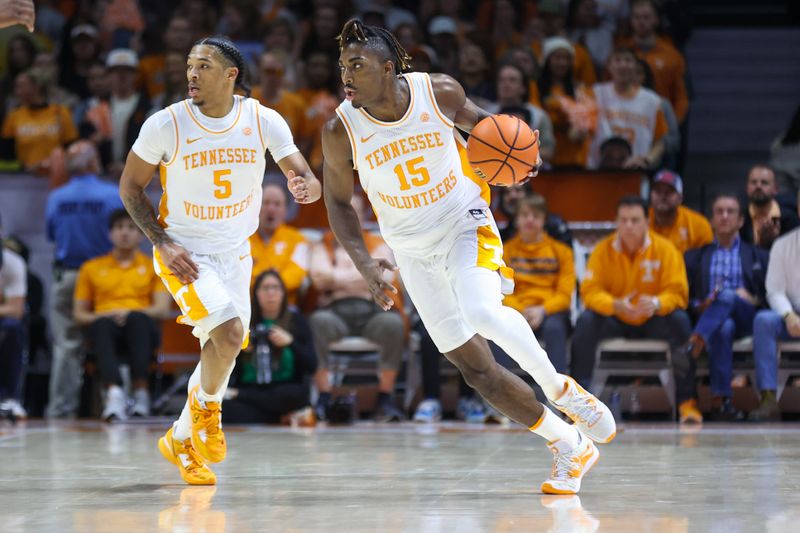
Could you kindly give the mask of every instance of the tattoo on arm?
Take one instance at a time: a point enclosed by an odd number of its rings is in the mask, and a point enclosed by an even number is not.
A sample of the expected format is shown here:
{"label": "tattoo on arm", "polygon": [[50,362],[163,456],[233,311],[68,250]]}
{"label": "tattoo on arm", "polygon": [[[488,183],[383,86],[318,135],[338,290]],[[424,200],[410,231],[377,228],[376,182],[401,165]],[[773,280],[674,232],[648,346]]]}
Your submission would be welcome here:
{"label": "tattoo on arm", "polygon": [[157,220],[152,204],[144,191],[140,190],[133,192],[127,191],[121,195],[124,206],[134,221],[153,244],[155,246],[166,243],[171,242],[171,240]]}

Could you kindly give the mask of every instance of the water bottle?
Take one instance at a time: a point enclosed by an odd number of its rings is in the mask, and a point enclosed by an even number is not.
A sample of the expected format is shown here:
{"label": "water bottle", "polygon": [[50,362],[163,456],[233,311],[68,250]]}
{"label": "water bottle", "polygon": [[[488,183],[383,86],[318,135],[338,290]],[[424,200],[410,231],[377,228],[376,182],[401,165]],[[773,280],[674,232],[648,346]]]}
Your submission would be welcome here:
{"label": "water bottle", "polygon": [[256,327],[256,352],[255,356],[256,370],[256,380],[258,384],[267,384],[272,381],[271,352],[267,338],[268,327],[264,324],[258,324]]}

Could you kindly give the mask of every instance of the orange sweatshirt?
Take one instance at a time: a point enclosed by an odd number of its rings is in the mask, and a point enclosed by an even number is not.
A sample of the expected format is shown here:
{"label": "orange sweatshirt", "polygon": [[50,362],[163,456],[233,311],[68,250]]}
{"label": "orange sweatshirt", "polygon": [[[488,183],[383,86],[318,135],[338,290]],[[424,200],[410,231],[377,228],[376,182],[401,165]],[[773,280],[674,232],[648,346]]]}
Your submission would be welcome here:
{"label": "orange sweatshirt", "polygon": [[306,277],[310,266],[310,251],[306,239],[300,231],[286,224],[281,224],[276,230],[269,241],[264,241],[258,231],[250,237],[251,251],[253,262],[253,281],[262,272],[269,269],[275,269],[280,275],[286,287],[290,303],[296,303],[296,293]]}
{"label": "orange sweatshirt", "polygon": [[679,206],[674,223],[670,226],[656,226],[654,211],[651,208],[649,216],[650,230],[672,242],[681,254],[690,249],[701,247],[713,241],[713,231],[708,221],[703,215],[684,206]]}
{"label": "orange sweatshirt", "polygon": [[[658,298],[660,306],[656,314],[660,316],[665,316],[677,309],[686,308],[688,300],[688,284],[683,258],[674,245],[667,240],[649,231],[643,248],[631,256],[623,252],[617,234],[613,234],[597,244],[590,257],[585,276],[580,288],[580,294],[586,308],[606,316],[614,315],[613,303],[615,299],[633,295],[631,302],[635,303],[640,296],[654,296]],[[644,317],[617,316],[617,318],[631,325],[640,325],[648,320]]]}
{"label": "orange sweatshirt", "polygon": [[504,304],[521,312],[531,306],[542,305],[548,315],[568,310],[576,284],[576,279],[572,249],[548,236],[536,243],[526,243],[517,235],[504,244],[504,262],[514,270],[515,293],[505,296]]}

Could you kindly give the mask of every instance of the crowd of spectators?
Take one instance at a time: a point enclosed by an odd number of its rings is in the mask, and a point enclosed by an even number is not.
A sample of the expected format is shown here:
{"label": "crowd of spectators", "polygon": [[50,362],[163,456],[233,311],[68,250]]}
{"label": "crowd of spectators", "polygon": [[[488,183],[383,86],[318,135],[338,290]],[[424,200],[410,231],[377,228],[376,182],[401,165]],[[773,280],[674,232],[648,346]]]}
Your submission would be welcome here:
{"label": "crowd of spectators", "polygon": [[[594,248],[583,276],[577,280],[570,232],[542,197],[522,187],[500,191],[499,209],[509,220],[503,231],[506,264],[514,268],[517,289],[505,302],[520,311],[544,344],[558,372],[571,372],[583,386],[590,386],[597,343],[606,337],[663,338],[671,347],[681,422],[702,422],[697,402],[696,359],[708,353],[714,417],[733,421],[744,417],[731,403],[732,341],[752,334],[761,404],[751,419],[777,418],[777,342],[800,337],[800,283],[792,266],[800,255],[797,201],[778,190],[797,188],[800,110],[772,147],[772,166],[758,165],[749,170],[743,201],[735,194],[720,194],[710,205],[711,221],[683,205],[683,183],[678,173],[684,157],[689,100],[681,35],[669,31],[672,22],[661,8],[669,0],[470,0],[401,2],[356,0],[237,1],[82,0],[39,2],[35,33],[18,26],[0,33],[0,168],[45,178],[52,188],[45,216],[48,236],[55,244],[50,323],[54,343],[47,416],[76,416],[85,354],[95,359],[103,392],[103,419],[149,414],[148,368],[159,339],[158,321],[170,315],[169,302],[148,258],[138,251],[142,235],[124,214],[115,184],[142,123],[151,114],[186,97],[185,59],[193,41],[216,32],[231,37],[246,57],[254,98],[279,112],[289,123],[297,144],[318,176],[322,176],[321,129],[342,99],[335,36],[352,15],[391,30],[413,58],[413,70],[444,72],[459,80],[472,100],[491,112],[514,114],[539,131],[544,169],[632,169],[656,172],[649,186],[649,204],[639,197],[625,197],[616,210],[617,230]],[[313,242],[287,222],[288,202],[285,187],[266,180],[259,229],[250,239],[254,264],[252,344],[238,361],[226,402],[225,421],[255,422],[323,418],[331,405],[330,344],[345,336],[362,336],[379,346],[377,419],[389,421],[405,418],[393,397],[412,328],[420,337],[424,397],[414,419],[425,421],[441,418],[440,355],[400,291],[394,312],[380,312],[352,263],[329,231]],[[23,260],[7,248],[0,272],[0,400],[24,414],[19,398],[25,325],[19,302],[26,297]],[[458,417],[471,421],[485,421],[493,412],[461,380]],[[364,231],[372,254],[391,260],[391,252],[375,231]],[[119,366],[124,358],[130,366],[132,399],[127,398]],[[358,195],[355,208],[366,223],[370,216]],[[572,321],[576,290],[582,315]]]}

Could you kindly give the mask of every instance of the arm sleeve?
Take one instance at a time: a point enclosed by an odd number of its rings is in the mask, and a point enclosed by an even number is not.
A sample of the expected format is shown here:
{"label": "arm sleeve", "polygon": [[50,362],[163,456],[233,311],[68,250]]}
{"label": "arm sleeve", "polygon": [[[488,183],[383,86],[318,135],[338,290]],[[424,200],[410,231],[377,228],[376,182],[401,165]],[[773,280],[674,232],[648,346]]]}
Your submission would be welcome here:
{"label": "arm sleeve", "polygon": [[664,247],[664,251],[662,255],[661,282],[661,291],[657,296],[659,300],[660,307],[657,314],[661,316],[667,315],[677,309],[684,309],[687,307],[688,295],[688,284],[686,270],[684,261],[679,252],[671,245]]}
{"label": "arm sleeve", "polygon": [[576,275],[572,250],[564,246],[555,246],[554,248],[558,256],[559,270],[556,288],[554,295],[543,303],[544,311],[549,315],[567,310],[570,308],[572,297],[576,284]]}
{"label": "arm sleeve", "polygon": [[298,289],[302,284],[307,275],[309,267],[309,247],[308,243],[304,241],[300,241],[295,245],[290,259],[280,273],[288,292],[292,292]]}
{"label": "arm sleeve", "polygon": [[654,129],[653,140],[653,144],[662,139],[666,134],[668,130],[667,122],[663,111],[660,106],[656,114],[656,119]]}
{"label": "arm sleeve", "polygon": [[89,278],[88,263],[85,263],[79,270],[74,291],[74,299],[87,301],[93,304],[93,293],[91,283]]}
{"label": "arm sleeve", "polygon": [[62,125],[62,139],[61,137],[62,144],[67,144],[77,139],[78,133],[74,123],[73,118],[68,108],[64,106],[59,106],[59,120]]}
{"label": "arm sleeve", "polygon": [[175,149],[175,126],[169,109],[163,109],[150,117],[143,123],[138,136],[131,149],[135,154],[148,163],[156,165],[163,161],[169,161]]}
{"label": "arm sleeve", "polygon": [[275,162],[279,161],[287,156],[299,151],[295,145],[291,131],[286,121],[275,110],[259,105],[259,119],[261,123],[265,144]]}
{"label": "arm sleeve", "polygon": [[14,255],[5,250],[4,264],[2,268],[5,272],[5,287],[2,288],[2,295],[6,298],[24,298],[27,293],[27,276],[25,264],[21,257]]}
{"label": "arm sleeve", "polygon": [[590,256],[587,266],[585,276],[581,284],[580,293],[586,308],[605,316],[609,316],[613,315],[614,305],[614,296],[608,292],[605,288],[602,277],[609,274],[603,270],[605,270],[602,259],[596,248]]}
{"label": "arm sleeve", "polygon": [[670,91],[672,96],[671,100],[677,117],[679,122],[683,122],[687,114],[689,105],[688,96],[685,80],[685,62],[683,56],[676,49],[676,61],[677,65],[674,79],[672,80],[673,86]]}
{"label": "arm sleeve", "polygon": [[771,249],[767,271],[766,282],[767,299],[771,308],[781,316],[793,311],[793,307],[787,295],[787,286],[788,274],[786,267],[791,265],[791,258],[787,256],[785,248],[786,241],[780,242],[779,240]]}

